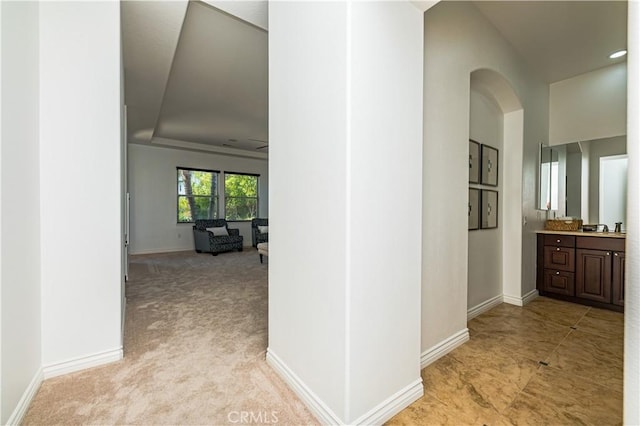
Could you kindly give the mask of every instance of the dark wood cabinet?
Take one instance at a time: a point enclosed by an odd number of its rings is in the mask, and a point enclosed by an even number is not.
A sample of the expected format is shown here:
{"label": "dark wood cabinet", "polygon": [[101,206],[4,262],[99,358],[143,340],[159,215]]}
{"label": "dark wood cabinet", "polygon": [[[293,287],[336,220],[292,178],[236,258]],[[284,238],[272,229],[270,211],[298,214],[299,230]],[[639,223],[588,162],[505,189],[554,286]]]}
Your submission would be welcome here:
{"label": "dark wood cabinet", "polygon": [[624,304],[624,238],[612,237],[577,236],[564,234],[538,234],[537,245],[537,288],[542,295],[613,310],[622,311]]}
{"label": "dark wood cabinet", "polygon": [[575,237],[563,235],[544,235],[539,248],[539,257],[542,256],[538,263],[539,274],[543,278],[541,283],[543,291],[566,296],[574,296],[575,292]]}
{"label": "dark wood cabinet", "polygon": [[574,273],[563,271],[557,271],[546,269],[544,271],[544,278],[543,287],[545,291],[553,293],[571,296],[575,295],[575,282]]}
{"label": "dark wood cabinet", "polygon": [[544,265],[545,269],[552,269],[573,272],[575,269],[575,249],[566,247],[544,246]]}
{"label": "dark wood cabinet", "polygon": [[625,271],[625,252],[614,252],[613,255],[612,286],[612,303],[618,306],[624,306],[624,293]]}
{"label": "dark wood cabinet", "polygon": [[544,246],[548,246],[571,247],[575,247],[576,241],[576,237],[571,235],[557,235],[559,234],[551,235],[543,235]]}
{"label": "dark wood cabinet", "polygon": [[612,255],[611,251],[595,250],[577,249],[576,254],[577,259],[576,282],[576,297],[593,300],[604,303],[611,303],[612,260]]}

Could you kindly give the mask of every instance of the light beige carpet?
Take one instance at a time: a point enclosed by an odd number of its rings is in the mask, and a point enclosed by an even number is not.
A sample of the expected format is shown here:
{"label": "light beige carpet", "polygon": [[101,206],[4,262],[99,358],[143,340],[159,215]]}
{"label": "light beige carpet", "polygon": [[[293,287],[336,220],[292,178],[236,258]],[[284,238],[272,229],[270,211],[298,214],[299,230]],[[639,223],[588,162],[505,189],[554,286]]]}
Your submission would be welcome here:
{"label": "light beige carpet", "polygon": [[104,425],[127,424],[296,424],[318,424],[313,416],[265,362],[267,342],[267,264],[260,264],[257,252],[250,248],[241,253],[231,252],[214,256],[189,252],[136,256],[131,257],[130,276],[126,291],[128,303],[126,312],[124,358],[119,362],[47,380],[43,383],[25,417],[22,424],[97,424]]}

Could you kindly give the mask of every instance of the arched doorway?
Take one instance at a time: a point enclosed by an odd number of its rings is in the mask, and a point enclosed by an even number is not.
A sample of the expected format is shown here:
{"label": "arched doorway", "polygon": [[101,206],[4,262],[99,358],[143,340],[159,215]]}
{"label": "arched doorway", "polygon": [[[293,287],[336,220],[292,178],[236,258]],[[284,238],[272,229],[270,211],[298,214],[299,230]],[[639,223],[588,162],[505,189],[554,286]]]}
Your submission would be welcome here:
{"label": "arched doorway", "polygon": [[[522,290],[522,176],[524,117],[522,105],[511,85],[504,76],[494,70],[486,69],[477,69],[470,74],[470,111],[469,138],[485,146],[498,151],[498,177],[496,185],[483,183],[481,178],[477,184],[470,183],[470,188],[477,189],[483,199],[482,194],[489,195],[497,193],[498,211],[496,226],[483,230],[482,222],[478,231],[469,231],[468,250],[468,285],[467,300],[468,316],[472,317],[481,313],[502,302],[520,305],[524,304]],[[479,213],[482,217],[482,205]]]}

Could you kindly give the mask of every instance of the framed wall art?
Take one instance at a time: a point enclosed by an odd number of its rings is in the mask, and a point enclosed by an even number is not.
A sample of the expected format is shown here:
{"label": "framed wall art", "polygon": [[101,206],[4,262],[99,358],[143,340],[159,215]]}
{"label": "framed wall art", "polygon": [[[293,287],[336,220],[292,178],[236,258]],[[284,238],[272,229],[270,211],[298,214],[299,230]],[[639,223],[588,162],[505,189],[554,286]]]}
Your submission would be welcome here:
{"label": "framed wall art", "polygon": [[475,188],[469,188],[468,211],[468,230],[475,230],[479,229],[480,215],[479,209],[480,205],[480,190]]}
{"label": "framed wall art", "polygon": [[485,185],[496,186],[498,185],[498,163],[499,161],[498,150],[490,146],[482,144],[481,149],[481,184]]}
{"label": "framed wall art", "polygon": [[480,169],[481,149],[479,143],[470,139],[469,142],[469,183],[480,183]]}
{"label": "framed wall art", "polygon": [[498,227],[498,192],[491,190],[481,190],[481,214],[480,225],[481,229],[490,229]]}

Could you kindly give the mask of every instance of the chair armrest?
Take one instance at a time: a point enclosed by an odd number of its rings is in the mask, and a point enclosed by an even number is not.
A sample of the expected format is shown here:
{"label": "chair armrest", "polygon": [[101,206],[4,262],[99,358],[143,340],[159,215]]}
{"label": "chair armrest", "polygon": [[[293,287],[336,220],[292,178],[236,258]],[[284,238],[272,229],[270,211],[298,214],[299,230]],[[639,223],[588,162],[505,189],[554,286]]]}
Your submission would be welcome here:
{"label": "chair armrest", "polygon": [[256,236],[256,243],[259,243],[268,242],[269,238],[269,233],[258,233]]}
{"label": "chair armrest", "polygon": [[210,232],[201,230],[199,230],[194,227],[193,230],[195,247],[197,251],[201,251],[208,252],[209,250],[209,236]]}
{"label": "chair armrest", "polygon": [[233,235],[237,236],[241,234],[240,233],[239,229],[229,228],[228,227],[228,231],[229,235]]}

